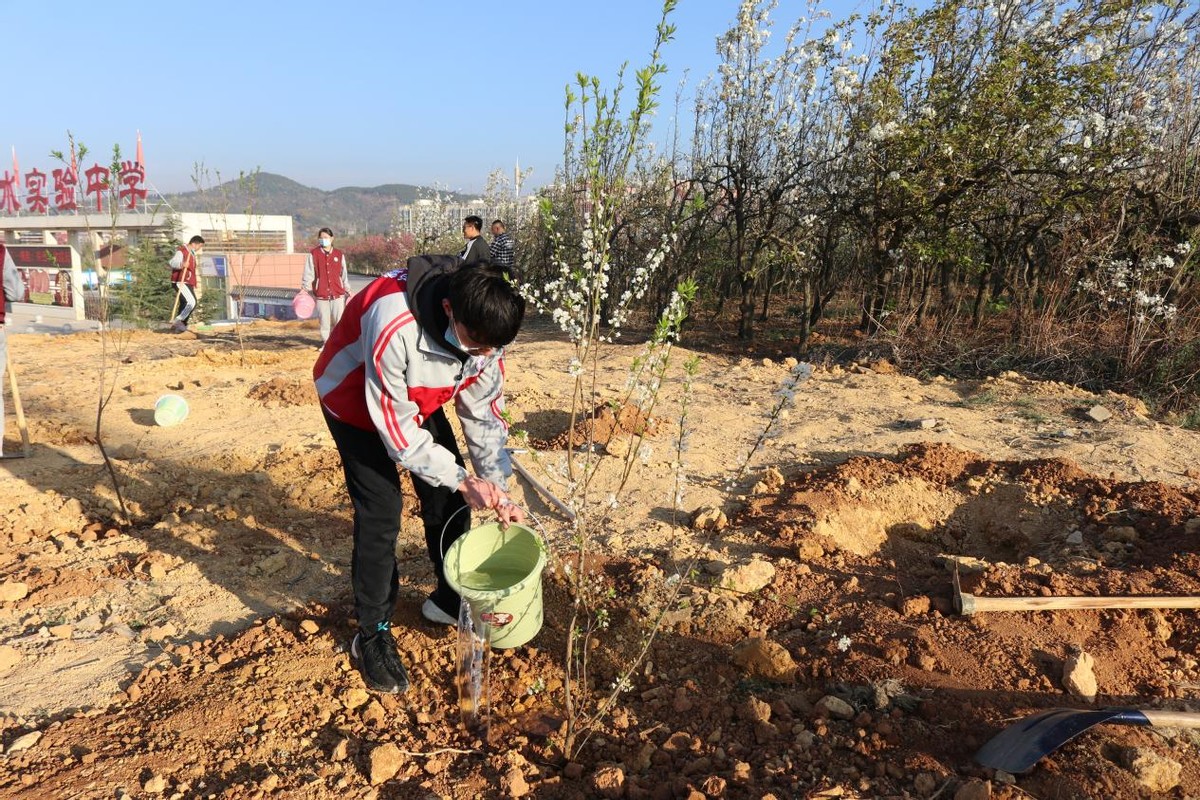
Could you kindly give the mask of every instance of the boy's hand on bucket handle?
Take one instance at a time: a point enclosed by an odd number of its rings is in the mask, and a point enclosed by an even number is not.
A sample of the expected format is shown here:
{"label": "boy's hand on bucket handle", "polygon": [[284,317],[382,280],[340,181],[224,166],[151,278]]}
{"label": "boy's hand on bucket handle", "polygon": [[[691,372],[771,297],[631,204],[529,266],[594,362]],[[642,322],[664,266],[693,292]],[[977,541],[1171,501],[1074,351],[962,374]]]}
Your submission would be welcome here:
{"label": "boy's hand on bucket handle", "polygon": [[480,510],[496,507],[505,496],[497,485],[487,480],[469,475],[458,488],[471,510]]}
{"label": "boy's hand on bucket handle", "polygon": [[514,523],[524,523],[526,516],[524,510],[512,501],[504,496],[495,507],[497,517],[502,528],[507,528],[508,525]]}

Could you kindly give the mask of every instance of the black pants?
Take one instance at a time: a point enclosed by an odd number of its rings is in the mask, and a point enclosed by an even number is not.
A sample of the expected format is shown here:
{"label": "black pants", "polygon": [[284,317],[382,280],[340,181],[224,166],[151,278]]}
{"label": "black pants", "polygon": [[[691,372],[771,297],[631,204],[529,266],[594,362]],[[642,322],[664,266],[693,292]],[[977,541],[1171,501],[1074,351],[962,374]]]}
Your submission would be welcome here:
{"label": "black pants", "polygon": [[[377,432],[364,430],[344,423],[324,412],[326,421],[341,457],[348,490],[354,509],[352,580],[357,618],[361,629],[370,632],[391,619],[398,593],[398,572],[395,556],[395,547],[401,524],[402,497],[398,467],[389,456]],[[442,567],[445,549],[470,528],[470,510],[458,511],[466,506],[465,498],[456,489],[432,486],[414,474],[412,480],[420,505],[428,552],[438,584],[432,596],[437,606],[457,618],[460,599],[443,577]],[[445,412],[439,409],[427,419],[422,427],[431,433],[438,444],[452,452],[460,466],[464,463]]]}

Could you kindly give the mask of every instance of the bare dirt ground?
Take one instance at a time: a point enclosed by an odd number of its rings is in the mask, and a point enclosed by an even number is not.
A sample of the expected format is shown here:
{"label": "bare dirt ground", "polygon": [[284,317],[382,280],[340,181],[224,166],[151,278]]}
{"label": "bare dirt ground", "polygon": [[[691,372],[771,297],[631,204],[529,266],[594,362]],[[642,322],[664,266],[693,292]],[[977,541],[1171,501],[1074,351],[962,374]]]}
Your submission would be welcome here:
{"label": "bare dirt ground", "polygon": [[[696,390],[683,516],[672,511],[676,381],[666,387],[634,487],[598,540],[597,576],[615,590],[612,625],[593,659],[594,690],[602,694],[677,581],[685,584],[630,692],[574,762],[562,763],[557,749],[567,597],[557,568],[546,572],[546,626],[530,645],[495,657],[492,740],[485,746],[459,728],[453,682],[454,630],[425,624],[417,608],[433,583],[411,502],[398,552],[403,598],[394,623],[414,687],[404,696],[368,695],[348,659],[350,515],[336,455],[308,380],[318,338],[311,325],[262,323],[247,328],[244,354],[229,331],[179,336],[135,332],[124,346],[103,428],[133,521],[123,525],[94,438],[100,336],[9,336],[34,445],[32,458],[0,461],[0,793],[19,798],[764,797],[1061,798],[1189,797],[1200,794],[1198,740],[1190,731],[1102,726],[1061,748],[1025,776],[998,775],[972,762],[975,750],[1006,724],[1042,708],[1087,705],[1064,689],[1064,663],[1080,650],[1093,657],[1098,704],[1200,711],[1196,612],[1172,610],[953,613],[950,565],[957,561],[965,590],[980,595],[1199,595],[1200,436],[1149,420],[1139,401],[1006,374],[979,383],[909,378],[884,361],[820,365],[740,486],[723,488],[761,430],[790,364],[785,357],[704,355]],[[543,481],[558,490],[569,407],[568,344],[533,324],[509,356],[510,407],[539,450],[522,458]],[[614,347],[603,361],[598,403],[619,398],[636,346]],[[543,520],[553,552],[566,556],[562,519],[522,482],[513,495]],[[156,427],[152,405],[167,391],[187,397],[191,415],[178,427]],[[624,416],[599,420],[609,452],[619,453]],[[15,422],[9,417],[4,453],[20,452]],[[1113,414],[1099,423],[1084,414],[1098,404]],[[601,487],[619,458],[603,456]]]}

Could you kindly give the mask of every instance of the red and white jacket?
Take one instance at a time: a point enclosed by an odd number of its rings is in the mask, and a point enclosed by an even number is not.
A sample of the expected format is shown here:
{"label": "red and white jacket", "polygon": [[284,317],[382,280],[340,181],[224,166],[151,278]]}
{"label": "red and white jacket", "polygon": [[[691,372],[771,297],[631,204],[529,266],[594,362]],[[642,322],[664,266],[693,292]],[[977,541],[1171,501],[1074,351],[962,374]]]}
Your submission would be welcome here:
{"label": "red and white jacket", "polygon": [[191,287],[195,287],[197,282],[197,261],[193,252],[185,245],[180,245],[169,263],[171,270],[171,282],[176,283],[181,282]]}
{"label": "red and white jacket", "polygon": [[[509,429],[503,415],[504,350],[482,357],[468,356],[449,345],[445,340],[446,318],[439,306],[448,277],[442,267],[433,267],[428,257],[413,257],[408,267],[379,277],[353,297],[329,337],[314,368],[314,380],[323,407],[336,419],[359,428],[378,432],[392,460],[433,486],[458,487],[468,476],[449,450],[437,445],[430,433],[419,426],[438,408],[453,400],[476,475],[506,487],[512,466],[505,446]],[[415,274],[410,288],[410,271]]]}

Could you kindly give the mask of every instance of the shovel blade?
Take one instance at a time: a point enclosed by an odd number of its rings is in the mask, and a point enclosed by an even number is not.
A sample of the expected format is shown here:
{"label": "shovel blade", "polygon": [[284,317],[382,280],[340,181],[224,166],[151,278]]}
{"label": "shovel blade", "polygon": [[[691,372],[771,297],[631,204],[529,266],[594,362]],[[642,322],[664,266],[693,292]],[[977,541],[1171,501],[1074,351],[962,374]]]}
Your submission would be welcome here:
{"label": "shovel blade", "polygon": [[991,739],[976,753],[975,760],[981,765],[1013,774],[1019,774],[1029,771],[1043,757],[1095,725],[1107,723],[1111,724],[1150,725],[1150,721],[1139,710],[1124,708],[1107,708],[1094,710],[1054,709],[1030,716],[1007,727]]}

